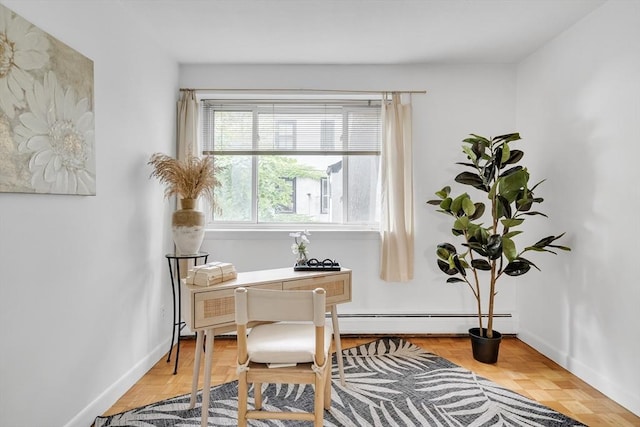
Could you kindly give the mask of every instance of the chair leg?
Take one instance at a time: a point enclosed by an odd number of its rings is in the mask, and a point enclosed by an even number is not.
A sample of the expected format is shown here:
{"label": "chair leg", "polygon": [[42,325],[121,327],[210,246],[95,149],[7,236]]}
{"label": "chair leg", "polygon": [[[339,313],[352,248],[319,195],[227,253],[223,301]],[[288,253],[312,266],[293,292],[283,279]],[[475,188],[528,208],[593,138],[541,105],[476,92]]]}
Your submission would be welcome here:
{"label": "chair leg", "polygon": [[329,410],[331,406],[331,367],[332,366],[328,365],[325,370],[325,374],[324,395],[324,409]]}
{"label": "chair leg", "polygon": [[239,375],[238,386],[238,427],[247,427],[247,420],[246,416],[247,410],[248,390],[247,377],[247,373],[242,371]]}
{"label": "chair leg", "polygon": [[262,398],[261,389],[262,383],[255,382],[256,383],[253,383],[254,389],[254,393],[255,409],[259,411],[262,407]]}
{"label": "chair leg", "polygon": [[314,402],[314,414],[315,418],[314,423],[314,427],[323,427],[324,411],[324,391],[325,377],[324,373],[316,373],[315,379]]}

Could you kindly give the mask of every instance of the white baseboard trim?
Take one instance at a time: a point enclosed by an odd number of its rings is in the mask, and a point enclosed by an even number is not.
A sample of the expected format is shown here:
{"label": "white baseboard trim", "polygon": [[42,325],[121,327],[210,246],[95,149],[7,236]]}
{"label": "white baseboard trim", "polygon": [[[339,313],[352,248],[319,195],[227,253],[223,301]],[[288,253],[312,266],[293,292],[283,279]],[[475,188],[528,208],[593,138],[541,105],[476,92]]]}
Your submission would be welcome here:
{"label": "white baseboard trim", "polygon": [[102,414],[107,410],[137,382],[141,378],[165,355],[170,344],[170,338],[160,344],[95,399],[66,424],[65,427],[86,427],[92,425],[96,417]]}
{"label": "white baseboard trim", "polygon": [[637,393],[637,390],[625,390],[605,376],[566,353],[558,350],[540,337],[527,331],[518,331],[518,338],[538,351],[551,359],[608,397],[635,414],[640,416],[640,397]]}
{"label": "white baseboard trim", "polygon": [[[340,334],[462,334],[467,334],[469,329],[478,325],[475,315],[444,315],[440,314],[428,315],[394,315],[390,314],[378,315],[361,315],[339,314],[339,320]],[[494,329],[504,334],[516,334],[516,319],[511,315],[502,315],[494,318]]]}

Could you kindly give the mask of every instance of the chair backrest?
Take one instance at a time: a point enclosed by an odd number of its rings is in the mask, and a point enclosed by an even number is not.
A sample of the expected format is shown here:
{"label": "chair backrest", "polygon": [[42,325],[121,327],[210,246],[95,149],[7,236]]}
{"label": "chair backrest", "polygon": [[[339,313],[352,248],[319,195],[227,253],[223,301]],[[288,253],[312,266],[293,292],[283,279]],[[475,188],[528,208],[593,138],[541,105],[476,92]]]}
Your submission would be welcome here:
{"label": "chair backrest", "polygon": [[325,321],[326,305],[326,291],[322,288],[317,288],[311,291],[297,290],[284,291],[264,289],[246,288],[241,287],[235,289],[235,315],[236,323],[242,325],[252,321],[263,321],[267,322],[278,321],[312,321],[317,326],[323,326]]}
{"label": "chair backrest", "polygon": [[295,290],[287,291],[247,288],[240,287],[235,289],[234,293],[235,301],[235,316],[237,328],[238,350],[238,363],[242,365],[248,362],[246,331],[248,322],[310,321],[314,321],[315,329],[315,353],[314,358],[316,366],[322,366],[325,362],[325,354],[324,335],[326,304],[326,291],[322,288],[317,288],[311,291],[307,290]]}

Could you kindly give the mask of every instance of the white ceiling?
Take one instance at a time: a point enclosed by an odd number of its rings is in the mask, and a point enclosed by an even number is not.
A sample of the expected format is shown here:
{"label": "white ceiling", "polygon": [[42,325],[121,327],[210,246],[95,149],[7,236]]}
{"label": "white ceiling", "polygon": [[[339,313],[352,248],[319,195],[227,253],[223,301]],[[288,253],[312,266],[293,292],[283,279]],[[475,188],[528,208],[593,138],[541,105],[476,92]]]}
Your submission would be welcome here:
{"label": "white ceiling", "polygon": [[420,63],[509,63],[519,61],[595,9],[607,0],[119,0],[126,12],[180,63],[293,64],[397,64]]}

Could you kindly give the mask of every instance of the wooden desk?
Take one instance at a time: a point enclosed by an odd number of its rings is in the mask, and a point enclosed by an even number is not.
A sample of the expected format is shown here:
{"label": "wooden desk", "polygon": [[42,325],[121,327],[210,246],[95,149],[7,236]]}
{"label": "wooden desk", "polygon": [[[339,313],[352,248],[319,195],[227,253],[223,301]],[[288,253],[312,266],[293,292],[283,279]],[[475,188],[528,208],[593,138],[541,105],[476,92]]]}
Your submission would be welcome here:
{"label": "wooden desk", "polygon": [[[327,311],[331,312],[336,354],[341,356],[341,344],[336,305],[351,301],[351,270],[343,268],[339,271],[295,271],[290,267],[284,268],[239,273],[236,279],[211,286],[204,287],[182,284],[181,310],[187,325],[197,335],[190,407],[194,408],[197,389],[204,334],[206,333],[205,364],[204,380],[202,396],[202,405],[201,426],[208,426],[208,411],[214,336],[218,334],[236,331],[234,289],[240,287],[252,287],[281,290],[312,290],[319,287],[326,289]],[[344,373],[342,357],[337,357],[340,379],[344,386]]]}

